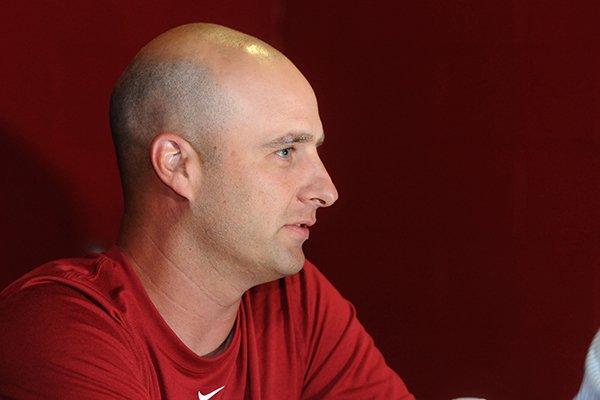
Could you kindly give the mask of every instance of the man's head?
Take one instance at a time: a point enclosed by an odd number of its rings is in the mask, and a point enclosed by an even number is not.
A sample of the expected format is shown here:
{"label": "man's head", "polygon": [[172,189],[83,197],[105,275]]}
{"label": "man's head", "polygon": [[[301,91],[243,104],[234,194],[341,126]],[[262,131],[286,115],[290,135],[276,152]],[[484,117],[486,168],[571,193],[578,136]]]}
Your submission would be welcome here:
{"label": "man's head", "polygon": [[[213,66],[190,51],[191,43],[185,46],[183,40],[187,34],[198,33],[219,29],[215,26],[198,24],[180,27],[166,33],[148,44],[132,61],[113,90],[110,107],[110,119],[112,131],[127,202],[138,178],[149,172],[147,160],[151,141],[158,133],[173,132],[189,141],[205,158],[210,159],[216,156],[212,151],[204,151],[210,147],[210,140],[223,126],[231,110],[223,90],[219,87]],[[178,49],[169,43],[182,42],[182,48]]]}
{"label": "man's head", "polygon": [[173,29],[150,42],[135,58],[115,88],[111,102],[111,123],[126,198],[126,215],[140,223],[168,231],[162,232],[161,240],[172,241],[192,258],[202,258],[215,266],[221,274],[234,275],[255,284],[298,271],[303,263],[302,243],[308,238],[308,226],[314,223],[317,208],[333,204],[338,195],[316,151],[324,139],[315,96],[308,82],[289,60],[275,49],[255,38],[220,26],[208,24],[192,24]]}

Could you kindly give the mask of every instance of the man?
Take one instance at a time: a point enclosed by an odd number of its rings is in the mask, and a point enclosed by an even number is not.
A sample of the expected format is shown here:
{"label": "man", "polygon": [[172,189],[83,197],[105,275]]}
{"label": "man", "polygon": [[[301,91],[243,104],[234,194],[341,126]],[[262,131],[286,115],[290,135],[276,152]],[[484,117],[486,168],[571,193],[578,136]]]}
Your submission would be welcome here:
{"label": "man", "polygon": [[353,309],[305,258],[301,248],[316,220],[316,209],[334,204],[338,194],[316,151],[324,138],[314,93],[303,76],[286,57],[262,41],[218,25],[192,24],[176,28],[154,39],[137,54],[115,87],[111,101],[111,124],[124,191],[125,211],[117,245],[101,255],[58,261],[42,266],[7,288],[1,297],[0,395],[12,398],[161,399],[413,399],[398,376],[391,371],[356,318]]}

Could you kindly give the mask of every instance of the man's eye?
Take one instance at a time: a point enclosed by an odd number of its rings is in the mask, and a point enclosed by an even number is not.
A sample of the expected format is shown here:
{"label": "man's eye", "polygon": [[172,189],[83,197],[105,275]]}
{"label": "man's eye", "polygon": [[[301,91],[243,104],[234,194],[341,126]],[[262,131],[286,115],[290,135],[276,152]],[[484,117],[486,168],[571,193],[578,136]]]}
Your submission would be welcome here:
{"label": "man's eye", "polygon": [[276,153],[279,157],[284,158],[288,158],[290,157],[293,150],[293,148],[286,148],[284,149],[278,150]]}

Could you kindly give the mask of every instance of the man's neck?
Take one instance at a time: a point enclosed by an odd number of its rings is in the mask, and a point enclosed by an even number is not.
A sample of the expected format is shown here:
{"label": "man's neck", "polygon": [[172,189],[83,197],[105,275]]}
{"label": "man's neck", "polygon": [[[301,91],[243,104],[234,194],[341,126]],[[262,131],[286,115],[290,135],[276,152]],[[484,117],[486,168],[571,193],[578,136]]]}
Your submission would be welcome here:
{"label": "man's neck", "polygon": [[[155,306],[168,325],[187,347],[200,356],[213,357],[223,352],[228,346],[233,336],[233,331],[243,291],[235,289],[216,272],[213,267],[199,259],[188,257],[176,257],[171,254],[183,254],[158,244],[148,232],[136,232],[135,236],[122,234],[118,242]],[[135,237],[135,240],[128,240],[128,237]]]}

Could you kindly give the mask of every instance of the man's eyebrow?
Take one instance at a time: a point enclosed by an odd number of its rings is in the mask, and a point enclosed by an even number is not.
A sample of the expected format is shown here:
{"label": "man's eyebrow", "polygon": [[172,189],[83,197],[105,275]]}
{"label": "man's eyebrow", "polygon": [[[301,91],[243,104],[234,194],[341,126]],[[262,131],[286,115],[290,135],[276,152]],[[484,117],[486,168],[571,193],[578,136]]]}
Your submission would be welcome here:
{"label": "man's eyebrow", "polygon": [[[309,143],[315,141],[315,135],[308,133],[290,133],[272,140],[264,145],[265,147],[274,148],[290,145],[298,143]],[[324,143],[324,135],[322,135],[316,140],[316,145],[319,146]]]}

